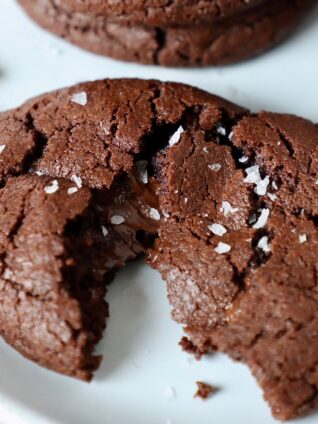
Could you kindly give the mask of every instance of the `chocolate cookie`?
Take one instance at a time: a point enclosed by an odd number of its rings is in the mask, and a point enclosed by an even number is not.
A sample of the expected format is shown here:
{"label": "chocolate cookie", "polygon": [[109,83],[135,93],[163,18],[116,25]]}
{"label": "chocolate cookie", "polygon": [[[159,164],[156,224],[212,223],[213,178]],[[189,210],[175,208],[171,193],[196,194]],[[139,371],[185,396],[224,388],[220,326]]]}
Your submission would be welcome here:
{"label": "chocolate cookie", "polygon": [[219,1],[213,0],[175,0],[167,2],[166,0],[148,0],[144,1],[136,0],[117,1],[103,0],[66,0],[68,1],[54,0],[56,7],[62,7],[73,13],[75,12],[88,13],[94,16],[103,15],[108,21],[132,25],[140,25],[146,24],[152,26],[190,25],[196,23],[210,23],[230,16],[260,4],[267,0],[223,0]]}
{"label": "chocolate cookie", "polygon": [[227,64],[244,60],[259,54],[280,42],[296,25],[312,3],[312,0],[269,0],[246,11],[212,23],[206,23],[189,26],[170,26],[164,27],[134,26],[111,22],[103,14],[96,17],[89,14],[68,12],[62,5],[56,6],[52,0],[19,0],[22,5],[32,18],[45,28],[81,47],[90,51],[118,59],[149,64],[155,64],[167,66],[201,66]]}
{"label": "chocolate cookie", "polygon": [[[166,282],[174,319],[187,326],[190,341],[183,340],[183,346],[199,355],[217,349],[247,363],[257,379],[276,417],[286,419],[299,415],[317,405],[318,381],[316,366],[318,359],[318,343],[315,336],[318,326],[316,285],[317,275],[315,248],[318,241],[317,222],[317,175],[318,129],[312,122],[293,116],[265,113],[255,115],[222,99],[183,85],[135,80],[106,80],[72,87],[34,99],[17,109],[0,115],[0,173],[4,208],[2,228],[9,228],[4,239],[1,284],[16,293],[3,292],[3,304],[10,304],[11,322],[0,316],[0,330],[8,342],[27,356],[54,370],[87,379],[98,364],[98,358],[92,359],[92,351],[105,325],[106,308],[102,300],[103,290],[116,269],[127,261],[145,252],[148,262],[160,271]],[[72,348],[70,357],[79,361],[68,360],[69,344],[59,350],[50,339],[40,333],[35,344],[33,334],[22,326],[16,301],[10,303],[20,292],[30,294],[32,301],[39,301],[39,313],[47,313],[47,299],[53,299],[54,319],[65,322],[65,308],[55,309],[64,293],[68,302],[74,302],[82,320],[76,320],[80,333],[71,333]],[[44,232],[52,253],[49,268],[35,245],[35,255],[30,258],[37,235]],[[29,286],[28,269],[48,270],[52,268],[64,276],[49,279],[41,274]],[[5,196],[17,198],[18,185],[27,187],[22,201],[7,201]],[[48,211],[60,210],[61,218],[54,226],[47,217]],[[91,340],[81,351],[76,334],[83,334]],[[44,353],[55,349],[59,359],[49,361]],[[33,218],[37,213],[46,224],[38,227]],[[92,297],[98,306],[90,308]],[[99,294],[87,296],[96,289]],[[63,272],[71,267],[72,273]]]}

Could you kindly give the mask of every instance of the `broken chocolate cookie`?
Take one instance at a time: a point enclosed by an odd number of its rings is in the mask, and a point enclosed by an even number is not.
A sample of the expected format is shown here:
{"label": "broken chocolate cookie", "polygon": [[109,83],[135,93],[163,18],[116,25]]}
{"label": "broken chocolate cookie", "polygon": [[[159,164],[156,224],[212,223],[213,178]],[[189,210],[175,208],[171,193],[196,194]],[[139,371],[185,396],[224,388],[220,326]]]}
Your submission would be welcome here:
{"label": "broken chocolate cookie", "polygon": [[[314,249],[318,241],[317,224],[317,165],[318,127],[307,120],[293,116],[267,113],[254,114],[212,95],[184,85],[136,80],[105,80],[80,85],[41,96],[12,111],[0,114],[0,151],[1,205],[4,232],[1,262],[2,305],[6,308],[0,315],[0,331],[8,342],[26,356],[51,369],[88,380],[100,361],[92,354],[105,326],[107,307],[103,299],[106,286],[116,270],[129,260],[145,254],[149,263],[160,272],[166,281],[173,318],[186,326],[189,339],[183,342],[183,347],[199,355],[218,349],[247,363],[257,379],[276,417],[286,419],[300,415],[317,405],[318,381],[316,369],[318,350],[315,334],[318,330],[316,285],[317,267]],[[45,326],[38,331],[39,322],[32,314],[32,307],[43,319]],[[20,316],[26,309],[28,319],[26,328]],[[27,296],[27,305],[16,299]],[[55,352],[54,361],[47,352]]]}

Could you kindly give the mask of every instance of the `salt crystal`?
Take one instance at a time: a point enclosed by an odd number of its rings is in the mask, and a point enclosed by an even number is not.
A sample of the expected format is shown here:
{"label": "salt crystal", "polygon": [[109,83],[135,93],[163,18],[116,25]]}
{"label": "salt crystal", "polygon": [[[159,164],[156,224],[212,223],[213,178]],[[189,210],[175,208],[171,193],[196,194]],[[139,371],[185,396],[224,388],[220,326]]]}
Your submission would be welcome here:
{"label": "salt crystal", "polygon": [[259,166],[255,165],[246,169],[247,176],[244,180],[245,183],[252,183],[256,185],[254,191],[257,195],[261,196],[266,194],[268,185],[269,185],[269,178],[267,175],[263,180],[261,177],[259,169]]}
{"label": "salt crystal", "polygon": [[268,193],[267,195],[271,201],[275,201],[277,199],[277,195],[272,193]]}
{"label": "salt crystal", "polygon": [[138,172],[138,179],[141,183],[146,184],[148,184],[148,173],[147,168],[148,162],[146,161],[140,161],[136,163],[136,167]]}
{"label": "salt crystal", "polygon": [[68,187],[67,194],[70,195],[71,195],[77,192],[78,191],[78,187],[70,187],[69,189]]}
{"label": "salt crystal", "polygon": [[278,190],[278,187],[275,181],[272,181],[272,186],[274,190]]}
{"label": "salt crystal", "polygon": [[254,183],[254,184],[258,183],[261,179],[260,173],[259,170],[259,166],[255,165],[256,166],[252,166],[246,169],[245,171],[247,174],[246,178],[244,180],[245,183]]}
{"label": "salt crystal", "polygon": [[169,141],[169,146],[171,147],[176,144],[180,141],[181,135],[184,131],[183,127],[181,125],[177,130],[171,137]]}
{"label": "salt crystal", "polygon": [[49,185],[44,188],[44,191],[48,194],[52,194],[56,192],[59,188],[59,185],[57,180],[53,180],[50,185]]}
{"label": "salt crystal", "polygon": [[221,242],[220,241],[215,249],[214,249],[216,253],[221,254],[227,253],[231,250],[231,246],[225,243]]}
{"label": "salt crystal", "polygon": [[222,213],[223,211],[224,216],[226,216],[231,213],[232,215],[240,210],[237,208],[232,207],[230,203],[228,201],[224,201],[223,200],[222,205],[220,209]]}
{"label": "salt crystal", "polygon": [[208,153],[209,151],[207,147],[204,147],[203,150],[204,153]]}
{"label": "salt crystal", "polygon": [[243,157],[239,158],[239,162],[241,163],[245,163],[248,162],[249,158],[246,156],[241,156]]}
{"label": "salt crystal", "polygon": [[176,396],[175,389],[173,387],[169,386],[167,386],[164,392],[164,394],[167,400],[173,400]]}
{"label": "salt crystal", "polygon": [[43,176],[44,174],[44,172],[42,171],[35,171],[35,174],[38,176]]}
{"label": "salt crystal", "polygon": [[219,236],[223,236],[227,231],[227,230],[223,225],[216,223],[213,224],[208,226],[208,229],[214,234]]}
{"label": "salt crystal", "polygon": [[160,214],[157,209],[154,208],[150,208],[149,212],[149,216],[150,218],[158,221],[159,219],[160,221]]}
{"label": "salt crystal", "polygon": [[101,228],[103,236],[106,237],[107,236],[109,232],[107,228],[106,227],[102,225]]}
{"label": "salt crystal", "polygon": [[318,185],[318,178],[315,182],[316,185]]}
{"label": "salt crystal", "polygon": [[260,196],[265,195],[267,191],[267,187],[268,187],[270,181],[268,176],[267,175],[264,179],[259,181],[256,186],[254,190],[255,193]]}
{"label": "salt crystal", "polygon": [[214,163],[216,164],[208,165],[209,166],[207,167],[213,171],[218,172],[222,167],[222,165],[218,163]]}
{"label": "salt crystal", "polygon": [[228,136],[229,140],[232,141],[233,139],[233,131],[231,131]]}
{"label": "salt crystal", "polygon": [[266,253],[269,253],[271,250],[270,246],[268,242],[268,238],[267,236],[263,236],[259,241],[257,245],[258,248],[262,250]]}
{"label": "salt crystal", "polygon": [[71,100],[74,103],[76,103],[80,105],[85,106],[87,104],[87,100],[88,101],[86,92],[80,92],[72,95]]}
{"label": "salt crystal", "polygon": [[261,210],[261,213],[257,221],[253,226],[254,229],[259,229],[264,227],[267,223],[268,218],[270,213],[269,209],[264,208],[264,209]]}
{"label": "salt crystal", "polygon": [[220,126],[219,127],[218,126],[216,130],[217,132],[217,133],[223,136],[226,136],[226,129],[224,127]]}
{"label": "salt crystal", "polygon": [[123,223],[124,221],[125,223],[125,218],[122,216],[118,215],[114,215],[110,218],[110,222],[114,225],[119,225]]}
{"label": "salt crystal", "polygon": [[0,154],[3,152],[6,146],[7,145],[4,144],[0,145]]}
{"label": "salt crystal", "polygon": [[72,181],[76,184],[78,188],[81,188],[83,184],[82,181],[81,177],[74,175],[72,175],[71,178]]}
{"label": "salt crystal", "polygon": [[301,234],[303,235],[299,235],[299,240],[300,244],[302,244],[306,242],[307,242],[307,235],[305,234]]}

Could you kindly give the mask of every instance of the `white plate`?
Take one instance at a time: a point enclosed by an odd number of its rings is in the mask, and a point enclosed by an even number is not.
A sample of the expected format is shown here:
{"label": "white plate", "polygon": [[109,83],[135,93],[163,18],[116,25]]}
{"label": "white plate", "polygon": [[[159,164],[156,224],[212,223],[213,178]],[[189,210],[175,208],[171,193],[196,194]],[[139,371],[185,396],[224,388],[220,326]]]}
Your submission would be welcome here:
{"label": "white plate", "polygon": [[[93,383],[87,384],[51,373],[25,360],[1,341],[0,346],[0,423],[126,424],[212,424],[231,424],[235,422],[246,424],[271,424],[275,423],[257,385],[245,366],[232,362],[221,354],[197,363],[179,349],[178,344],[183,330],[170,320],[164,284],[157,273],[140,263],[127,266],[118,276],[111,286],[108,298],[111,315],[105,337],[97,349],[104,354],[104,361]],[[13,0],[2,0],[0,18],[0,111],[15,106],[30,97],[42,92],[81,81],[107,77],[137,77],[179,81],[199,86],[207,90],[224,96],[254,110],[264,109],[298,114],[318,121],[318,9],[313,12],[303,27],[286,43],[264,56],[240,65],[217,69],[189,70],[161,69],[117,62],[86,53],[42,31],[25,17]],[[211,400],[205,402],[193,398],[196,380],[204,380],[221,389]],[[318,414],[298,421],[303,424],[317,424]],[[171,392],[175,393],[171,400]]]}

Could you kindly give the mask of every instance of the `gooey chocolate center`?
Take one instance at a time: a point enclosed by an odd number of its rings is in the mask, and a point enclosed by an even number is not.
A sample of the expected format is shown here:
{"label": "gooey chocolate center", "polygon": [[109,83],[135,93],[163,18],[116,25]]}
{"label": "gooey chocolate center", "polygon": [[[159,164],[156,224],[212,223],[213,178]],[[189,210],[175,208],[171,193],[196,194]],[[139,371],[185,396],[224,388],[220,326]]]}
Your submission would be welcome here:
{"label": "gooey chocolate center", "polygon": [[131,176],[127,176],[118,181],[110,190],[104,191],[99,191],[95,193],[95,201],[97,213],[100,221],[101,234],[105,239],[107,249],[103,248],[103,260],[95,271],[101,275],[107,275],[124,265],[127,261],[133,259],[142,254],[152,245],[158,230],[160,219],[160,214],[158,208],[158,198],[156,194],[156,184],[154,181],[148,182],[142,182],[139,177],[136,168]]}

